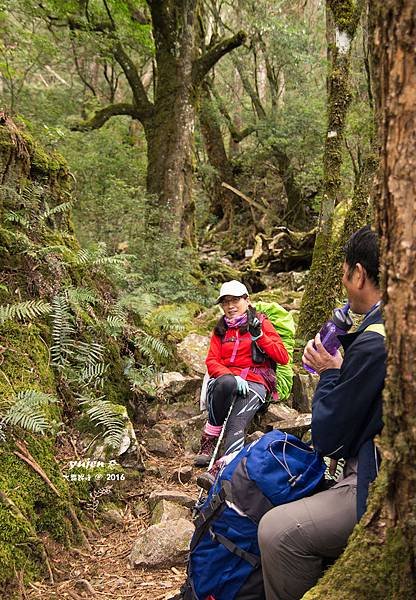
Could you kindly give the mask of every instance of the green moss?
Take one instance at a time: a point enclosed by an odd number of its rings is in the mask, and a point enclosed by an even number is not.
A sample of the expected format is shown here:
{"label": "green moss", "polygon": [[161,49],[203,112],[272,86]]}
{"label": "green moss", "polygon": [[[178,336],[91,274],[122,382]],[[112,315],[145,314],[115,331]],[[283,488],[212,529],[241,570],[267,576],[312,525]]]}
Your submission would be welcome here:
{"label": "green moss", "polygon": [[49,154],[44,150],[40,144],[36,142],[30,134],[26,131],[21,130],[19,133],[27,148],[30,156],[31,166],[31,175],[41,175],[49,177],[53,174],[57,174],[60,170],[67,172],[67,164],[63,157],[55,151]]}
{"label": "green moss", "polygon": [[[2,542],[0,546],[0,585],[14,578],[15,571],[24,568],[26,573],[31,576],[38,576],[43,568],[39,548],[40,546],[35,534],[47,531],[57,541],[65,543],[74,537],[68,516],[69,492],[67,482],[62,478],[59,467],[53,456],[54,447],[51,440],[27,436],[27,446],[30,453],[60,493],[60,498],[28,464],[15,454],[16,447],[10,442],[0,446],[0,489],[20,511],[21,516],[17,515],[0,501],[0,538]],[[7,512],[7,517],[1,514]]]}
{"label": "green moss", "polygon": [[352,38],[358,23],[359,15],[357,8],[357,2],[353,0],[329,0],[329,4],[334,18],[335,23],[338,29],[343,31],[347,31]]}
{"label": "green moss", "polygon": [[49,362],[49,350],[44,337],[47,333],[43,327],[30,323],[18,323],[9,321],[3,324],[1,336],[2,344],[5,348],[3,355],[3,360],[0,370],[0,397],[8,397],[18,391],[28,389],[33,389],[49,393],[55,393],[55,386],[53,374]]}
{"label": "green moss", "polygon": [[14,578],[15,573],[24,570],[27,576],[31,578],[39,577],[43,572],[43,568],[40,551],[34,539],[28,522],[24,519],[20,518],[0,501],[0,537],[1,541],[0,548],[0,590],[9,582]]}

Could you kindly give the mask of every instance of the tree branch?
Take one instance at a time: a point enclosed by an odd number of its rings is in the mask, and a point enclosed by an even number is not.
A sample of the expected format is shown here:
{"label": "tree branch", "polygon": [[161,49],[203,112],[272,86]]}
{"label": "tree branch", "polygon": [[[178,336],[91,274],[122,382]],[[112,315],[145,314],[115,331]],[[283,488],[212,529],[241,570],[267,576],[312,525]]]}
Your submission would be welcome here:
{"label": "tree branch", "polygon": [[125,103],[121,103],[117,104],[112,104],[97,111],[91,119],[77,123],[71,126],[71,129],[75,131],[88,131],[93,129],[97,129],[103,126],[108,120],[114,116],[126,115],[140,121],[142,120],[142,115],[134,105]]}
{"label": "tree branch", "polygon": [[241,198],[245,200],[249,205],[257,209],[263,213],[267,213],[267,208],[256,201],[248,197],[240,191],[234,187],[230,185],[225,182],[221,182],[221,186],[233,192]]}
{"label": "tree branch", "polygon": [[235,143],[239,143],[248,136],[256,130],[255,126],[251,125],[242,130],[238,130],[233,121],[221,97],[218,93],[216,89],[212,84],[212,82],[208,82],[209,89],[214,97],[221,115],[223,116],[225,120],[232,139]]}
{"label": "tree branch", "polygon": [[240,46],[245,42],[246,38],[245,32],[241,31],[229,38],[225,38],[211,47],[198,59],[193,63],[193,81],[195,85],[199,85],[210,70],[223,56]]}
{"label": "tree branch", "polygon": [[256,114],[259,119],[266,119],[266,112],[264,108],[261,103],[260,99],[253,88],[253,87],[248,79],[245,74],[242,66],[240,62],[234,59],[234,64],[239,74],[244,88],[247,94],[249,95],[254,107]]}
{"label": "tree branch", "polygon": [[131,88],[137,112],[140,112],[142,119],[150,116],[153,109],[153,105],[149,100],[144,87],[134,63],[125,51],[120,42],[118,42],[113,49],[113,53],[114,57],[122,69]]}

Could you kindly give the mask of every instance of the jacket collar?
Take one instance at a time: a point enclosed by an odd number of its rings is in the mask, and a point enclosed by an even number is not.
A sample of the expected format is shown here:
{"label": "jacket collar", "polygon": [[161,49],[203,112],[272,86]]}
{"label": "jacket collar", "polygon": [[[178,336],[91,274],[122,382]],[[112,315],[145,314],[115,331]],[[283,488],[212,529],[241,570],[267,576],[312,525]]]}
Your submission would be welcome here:
{"label": "jacket collar", "polygon": [[345,351],[349,347],[360,334],[370,325],[381,323],[383,323],[381,308],[379,304],[378,304],[369,311],[360,325],[356,331],[352,333],[343,334],[338,336]]}

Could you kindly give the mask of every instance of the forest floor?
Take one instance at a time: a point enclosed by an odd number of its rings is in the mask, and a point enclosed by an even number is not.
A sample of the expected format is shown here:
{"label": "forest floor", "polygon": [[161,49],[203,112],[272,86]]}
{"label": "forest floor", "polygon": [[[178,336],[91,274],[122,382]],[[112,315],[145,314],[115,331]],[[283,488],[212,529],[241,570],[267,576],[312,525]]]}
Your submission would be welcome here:
{"label": "forest floor", "polygon": [[[137,517],[133,508],[135,501],[145,500],[153,490],[177,490],[196,498],[199,490],[195,484],[196,470],[191,481],[186,484],[172,482],[171,475],[179,466],[192,465],[192,455],[181,452],[180,461],[176,458],[172,459],[153,457],[146,460],[147,469],[140,483],[134,482],[131,487],[123,486],[124,514],[120,523],[102,523],[96,524],[95,536],[90,541],[91,551],[82,547],[65,550],[53,546],[46,540],[54,581],[53,585],[49,580],[21,585],[20,598],[30,600],[60,600],[64,599],[83,600],[87,598],[101,600],[166,600],[177,593],[185,580],[185,565],[162,569],[137,569],[130,566],[128,559],[134,543],[150,524],[151,511]],[[164,473],[162,477],[154,475],[155,468]]]}

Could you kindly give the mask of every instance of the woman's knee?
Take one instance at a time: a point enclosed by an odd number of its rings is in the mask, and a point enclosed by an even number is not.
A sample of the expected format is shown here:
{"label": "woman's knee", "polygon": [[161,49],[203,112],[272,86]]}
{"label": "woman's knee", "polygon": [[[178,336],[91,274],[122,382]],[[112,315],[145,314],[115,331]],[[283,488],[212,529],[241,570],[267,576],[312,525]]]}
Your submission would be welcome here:
{"label": "woman's knee", "polygon": [[236,389],[236,378],[232,375],[224,375],[217,378],[215,382],[215,386],[213,391],[215,395],[221,396],[232,395]]}

